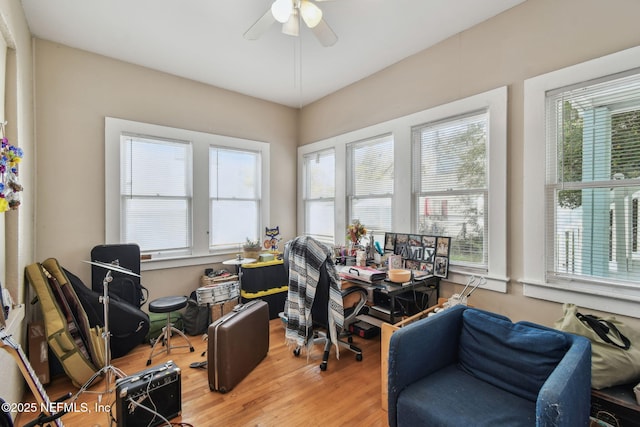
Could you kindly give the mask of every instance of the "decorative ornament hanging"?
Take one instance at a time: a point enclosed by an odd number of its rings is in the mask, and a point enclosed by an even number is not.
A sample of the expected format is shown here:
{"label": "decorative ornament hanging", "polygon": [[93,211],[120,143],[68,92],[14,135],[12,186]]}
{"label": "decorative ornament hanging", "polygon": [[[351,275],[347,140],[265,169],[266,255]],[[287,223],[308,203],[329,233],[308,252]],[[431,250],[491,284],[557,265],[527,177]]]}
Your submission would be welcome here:
{"label": "decorative ornament hanging", "polygon": [[0,213],[17,209],[20,204],[20,198],[19,193],[23,188],[18,181],[18,166],[23,156],[23,149],[9,144],[5,134],[5,126],[7,121],[0,123],[1,144],[0,147]]}

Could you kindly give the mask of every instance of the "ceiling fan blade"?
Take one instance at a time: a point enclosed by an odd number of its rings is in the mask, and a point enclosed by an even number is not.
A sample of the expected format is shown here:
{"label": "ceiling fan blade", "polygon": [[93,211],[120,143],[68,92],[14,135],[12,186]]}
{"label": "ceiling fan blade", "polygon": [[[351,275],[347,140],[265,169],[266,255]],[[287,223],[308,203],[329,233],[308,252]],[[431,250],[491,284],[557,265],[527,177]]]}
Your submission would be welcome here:
{"label": "ceiling fan blade", "polygon": [[328,47],[333,46],[337,42],[338,38],[334,32],[325,21],[324,19],[321,19],[319,23],[314,27],[310,29],[323,46]]}
{"label": "ceiling fan blade", "polygon": [[254,23],[244,34],[244,38],[250,40],[256,40],[273,25],[276,21],[270,9],[268,9],[265,14]]}

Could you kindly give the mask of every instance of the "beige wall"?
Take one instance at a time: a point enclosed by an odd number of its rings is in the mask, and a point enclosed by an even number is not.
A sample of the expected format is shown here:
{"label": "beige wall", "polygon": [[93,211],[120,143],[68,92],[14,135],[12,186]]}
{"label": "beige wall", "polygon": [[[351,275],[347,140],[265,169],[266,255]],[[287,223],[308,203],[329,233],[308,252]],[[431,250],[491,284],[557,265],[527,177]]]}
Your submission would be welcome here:
{"label": "beige wall", "polygon": [[[79,276],[90,287],[90,266],[81,261],[89,259],[92,246],[105,242],[105,193],[104,120],[105,116],[262,141],[271,143],[271,188],[270,219],[272,225],[280,225],[284,237],[291,238],[295,232],[295,198],[297,110],[245,96],[145,68],[42,40],[35,41],[36,113],[36,137],[38,144],[38,188],[36,234],[36,260],[41,261],[48,257],[55,257],[64,266]],[[150,290],[151,298],[167,295],[188,294],[198,286],[200,276],[206,266],[143,272],[142,281]]]}
{"label": "beige wall", "polygon": [[[639,16],[640,2],[633,0],[529,0],[513,9],[438,44],[304,108],[300,117],[300,145],[306,144],[445,103],[504,85],[509,87],[508,128],[508,272],[511,282],[506,295],[488,291],[474,292],[473,303],[481,307],[504,313],[515,319],[527,319],[550,325],[562,314],[559,304],[523,297],[521,284],[516,283],[523,273],[523,180],[523,88],[525,79],[640,44]],[[442,292],[447,296],[462,289],[452,285],[445,285]],[[634,323],[640,327],[640,320]]]}

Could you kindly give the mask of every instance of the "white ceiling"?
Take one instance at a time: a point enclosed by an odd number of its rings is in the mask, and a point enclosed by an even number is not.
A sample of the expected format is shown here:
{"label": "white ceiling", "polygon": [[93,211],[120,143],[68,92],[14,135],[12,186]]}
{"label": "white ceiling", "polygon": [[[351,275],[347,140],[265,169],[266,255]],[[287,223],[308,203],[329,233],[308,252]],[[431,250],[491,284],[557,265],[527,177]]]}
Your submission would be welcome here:
{"label": "white ceiling", "polygon": [[29,26],[34,36],[63,44],[292,107],[298,107],[306,105],[523,2],[525,0],[339,0],[318,2],[325,20],[338,36],[338,42],[332,47],[322,47],[310,30],[302,26],[299,39],[282,34],[277,23],[257,41],[246,40],[242,35],[270,6],[273,0],[21,0]]}

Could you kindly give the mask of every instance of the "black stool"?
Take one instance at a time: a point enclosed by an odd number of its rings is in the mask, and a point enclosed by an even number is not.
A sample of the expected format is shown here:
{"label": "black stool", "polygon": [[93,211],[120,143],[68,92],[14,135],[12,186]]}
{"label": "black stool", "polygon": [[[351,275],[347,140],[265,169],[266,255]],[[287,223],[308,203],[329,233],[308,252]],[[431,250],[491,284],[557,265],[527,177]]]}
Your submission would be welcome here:
{"label": "black stool", "polygon": [[[155,313],[166,313],[167,317],[166,326],[163,327],[160,336],[155,340],[148,360],[147,361],[147,366],[150,365],[153,357],[165,351],[169,354],[172,348],[178,348],[189,347],[192,353],[194,349],[186,335],[181,331],[174,327],[170,320],[170,312],[184,308],[187,304],[187,296],[171,296],[159,298],[149,303],[149,311]],[[171,345],[171,337],[173,333],[176,333],[184,338],[188,345],[177,346]],[[162,342],[163,348],[158,353],[154,354],[157,344]]]}

